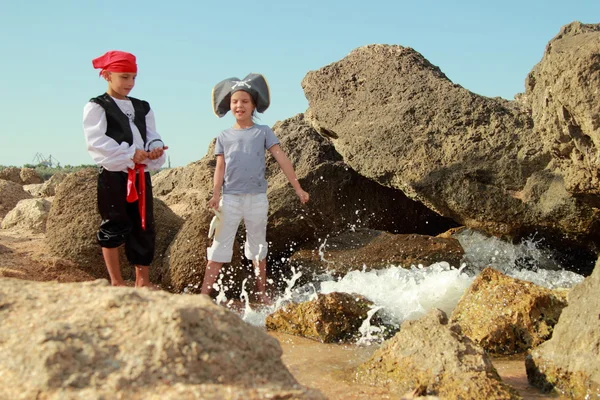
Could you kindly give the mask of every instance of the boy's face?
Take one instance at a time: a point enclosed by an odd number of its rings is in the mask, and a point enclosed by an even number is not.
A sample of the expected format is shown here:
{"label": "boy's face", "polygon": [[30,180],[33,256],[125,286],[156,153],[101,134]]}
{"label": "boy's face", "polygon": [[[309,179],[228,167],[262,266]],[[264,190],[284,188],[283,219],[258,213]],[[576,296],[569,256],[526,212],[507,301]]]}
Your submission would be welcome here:
{"label": "boy's face", "polygon": [[232,94],[230,102],[230,108],[233,114],[237,121],[251,121],[255,107],[251,96],[247,91],[240,90]]}
{"label": "boy's face", "polygon": [[135,84],[135,79],[137,74],[133,72],[105,72],[104,78],[107,80],[109,87],[109,95],[116,98],[121,99],[125,99],[133,88]]}

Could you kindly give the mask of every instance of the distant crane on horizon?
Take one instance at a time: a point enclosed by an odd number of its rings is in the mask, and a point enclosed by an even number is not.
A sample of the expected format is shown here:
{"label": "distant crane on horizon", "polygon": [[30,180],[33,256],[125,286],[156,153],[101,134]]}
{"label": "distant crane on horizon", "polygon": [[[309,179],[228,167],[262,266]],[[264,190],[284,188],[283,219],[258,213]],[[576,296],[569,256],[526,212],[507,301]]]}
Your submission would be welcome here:
{"label": "distant crane on horizon", "polygon": [[51,168],[55,167],[59,168],[60,166],[60,162],[50,154],[47,158],[43,156],[44,155],[39,152],[34,156],[33,163],[36,165],[42,165]]}

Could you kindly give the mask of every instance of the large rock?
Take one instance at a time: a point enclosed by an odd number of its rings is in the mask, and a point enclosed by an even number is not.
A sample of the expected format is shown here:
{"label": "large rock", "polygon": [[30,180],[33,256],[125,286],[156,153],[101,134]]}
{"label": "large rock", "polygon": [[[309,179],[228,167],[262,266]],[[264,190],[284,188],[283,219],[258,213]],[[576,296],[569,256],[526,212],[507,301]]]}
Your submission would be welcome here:
{"label": "large rock", "polygon": [[504,355],[522,353],[541,344],[552,337],[553,330],[566,304],[566,299],[552,290],[541,287],[529,282],[509,277],[491,268],[485,268],[476,278],[458,303],[451,316],[451,322],[459,325],[463,333],[490,353]]}
{"label": "large rock", "polygon": [[484,350],[462,334],[458,326],[449,324],[446,316],[441,310],[433,309],[418,321],[405,321],[396,335],[381,346],[369,360],[359,366],[356,375],[360,382],[391,387],[398,393],[405,393],[411,391],[418,391],[422,394],[438,396],[443,399],[521,399],[515,390],[502,382],[489,357]]}
{"label": "large rock", "polygon": [[551,339],[532,350],[526,361],[527,372],[529,383],[547,390],[554,389],[563,396],[574,399],[598,398],[600,387],[600,298],[598,294],[600,290],[600,262],[597,262],[593,273],[582,282],[571,290],[568,296],[568,306],[564,309],[556,326]]}
{"label": "large rock", "polygon": [[[368,316],[368,312],[372,309],[373,303],[364,297],[354,294],[333,292],[325,295],[319,293],[316,299],[298,304],[289,304],[269,315],[266,320],[266,327],[271,330],[305,337],[325,343],[349,342],[354,341],[361,335],[359,329]],[[378,320],[377,324],[382,322]]]}
{"label": "large rock", "polygon": [[321,395],[300,386],[281,361],[282,351],[278,343],[261,329],[245,323],[236,315],[214,304],[206,296],[184,296],[138,289],[108,287],[106,281],[72,284],[39,283],[10,279],[0,279],[0,353],[0,397],[4,399],[78,399],[82,398],[163,399],[255,399],[278,398],[323,399]]}
{"label": "large rock", "polygon": [[13,167],[6,167],[8,168],[1,169],[0,172],[0,180],[7,180],[16,183],[23,185],[23,182],[20,175],[21,170],[19,169],[21,168]]}
{"label": "large rock", "polygon": [[41,194],[41,190],[44,185],[42,184],[27,184],[29,185],[24,185],[22,186],[24,190],[34,197],[43,197]]}
{"label": "large rock", "polygon": [[51,176],[48,180],[44,182],[38,192],[39,196],[47,197],[51,197],[55,195],[56,187],[65,179],[68,174],[63,172],[57,172]]}
{"label": "large rock", "polygon": [[[574,22],[563,27],[558,34],[548,44],[542,59],[527,76],[525,94],[520,97],[520,101],[530,109],[535,125],[536,135],[542,136],[545,149],[554,155],[552,169],[561,172],[560,188],[563,196],[567,194],[582,197],[593,195],[594,199],[600,192],[600,120],[598,114],[600,75],[598,68],[598,55],[600,51],[600,24],[591,25]],[[559,205],[560,197],[553,201]],[[550,206],[548,212],[553,211]]]}
{"label": "large rock", "polygon": [[[321,134],[330,138],[346,162],[359,173],[384,185],[397,188],[441,214],[469,227],[495,234],[516,237],[538,232],[558,241],[564,237],[586,240],[585,244],[594,248],[600,233],[596,208],[599,203],[598,184],[582,175],[575,176],[558,162],[559,158],[550,143],[557,137],[570,149],[576,136],[583,142],[599,142],[597,111],[600,93],[595,88],[599,79],[595,58],[600,48],[600,33],[591,28],[568,30],[552,43],[550,52],[534,70],[534,80],[546,82],[539,87],[529,82],[529,102],[543,109],[528,107],[526,99],[518,102],[480,96],[451,82],[441,71],[413,49],[398,46],[370,45],[356,49],[342,60],[307,74],[302,83],[309,105],[306,117]],[[550,138],[544,131],[567,131],[569,126],[558,117],[563,98],[580,120],[570,134]],[[555,101],[551,109],[545,109],[543,97],[553,82],[552,91],[561,101]],[[583,186],[595,188],[585,193],[577,192],[575,182],[586,182]],[[547,72],[544,66],[560,63],[561,69],[552,74]],[[572,116],[561,118],[573,125]]]}
{"label": "large rock", "polygon": [[20,176],[21,180],[24,185],[35,184],[40,184],[44,182],[44,180],[37,170],[36,170],[32,168],[22,168],[20,171]]}
{"label": "large rock", "polygon": [[9,180],[0,179],[0,220],[5,217],[5,215],[15,207],[19,201],[32,198],[32,196],[23,189],[22,185]]}
{"label": "large rock", "polygon": [[419,265],[428,266],[435,263],[445,261],[451,265],[458,268],[464,252],[459,242],[455,239],[413,234],[393,234],[386,232],[367,229],[346,232],[341,235],[327,239],[319,243],[314,243],[305,245],[290,257],[289,262],[298,270],[307,272],[311,275],[317,275],[327,272],[340,277],[345,275],[352,270],[365,270],[382,269],[394,265],[409,268],[413,265]]}
{"label": "large rock", "polygon": [[214,140],[209,147],[208,152],[203,158],[184,167],[163,170],[153,177],[153,194],[162,200],[178,215],[186,219],[192,214],[200,210],[207,210],[207,204],[212,194],[214,169],[216,165],[214,153]]}
{"label": "large rock", "polygon": [[150,278],[152,283],[158,283],[162,281],[164,271],[163,266],[169,256],[169,248],[171,244],[184,224],[184,220],[176,214],[163,202],[160,199],[154,198],[154,212],[156,236],[155,249],[155,257],[150,267]]}
{"label": "large rock", "polygon": [[441,217],[421,204],[406,197],[401,191],[386,187],[361,176],[345,163],[329,141],[321,137],[305,120],[303,113],[278,123],[273,128],[281,143],[281,147],[292,162],[303,189],[310,193],[311,199],[305,206],[301,205],[292,187],[274,159],[269,156],[267,162],[267,174],[269,181],[268,193],[270,204],[269,224],[267,233],[272,251],[276,253],[287,252],[310,240],[322,239],[339,234],[349,229],[368,228],[383,230],[398,233],[438,234],[457,224],[454,221]]}
{"label": "large rock", "polygon": [[[96,240],[96,233],[101,221],[97,208],[97,169],[89,168],[68,175],[58,188],[47,220],[46,243],[51,254],[74,262],[83,270],[98,278],[104,278],[108,276],[102,255],[101,248]],[[168,247],[183,223],[181,219],[172,213],[165,204],[158,199],[154,199],[154,212],[156,231],[157,236],[156,241],[155,258],[151,266],[151,279],[160,279],[159,270]],[[133,266],[129,265],[121,248],[121,267],[124,279],[132,279],[135,273]]]}
{"label": "large rock", "polygon": [[46,223],[51,204],[47,199],[23,199],[3,218],[1,225],[2,229],[20,229],[32,232],[33,233],[43,233],[46,229]]}

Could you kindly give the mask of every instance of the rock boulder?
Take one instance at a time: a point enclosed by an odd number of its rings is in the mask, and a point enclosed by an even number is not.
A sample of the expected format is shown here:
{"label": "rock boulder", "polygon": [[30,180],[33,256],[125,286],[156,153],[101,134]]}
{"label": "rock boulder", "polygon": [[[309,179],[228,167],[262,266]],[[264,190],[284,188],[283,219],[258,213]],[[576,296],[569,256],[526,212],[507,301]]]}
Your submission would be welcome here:
{"label": "rock boulder", "polygon": [[370,359],[358,367],[356,377],[360,382],[391,387],[398,393],[417,391],[422,395],[438,396],[443,399],[521,399],[515,390],[503,383],[490,358],[483,349],[462,334],[458,326],[449,324],[446,316],[441,310],[433,309],[420,319],[415,321],[405,321],[396,335],[384,343],[373,355]]}
{"label": "rock boulder", "polygon": [[35,184],[41,184],[45,181],[44,180],[37,170],[36,170],[32,168],[22,168],[20,171],[20,176],[21,180],[24,185]]}
{"label": "rock boulder", "polygon": [[32,198],[32,196],[23,189],[22,185],[8,180],[0,179],[0,220],[3,218],[16,206],[19,201]]}
{"label": "rock boulder", "polygon": [[463,333],[491,354],[504,355],[522,353],[541,344],[552,337],[554,328],[566,304],[566,299],[552,290],[541,287],[529,282],[509,277],[491,268],[485,268],[475,279],[469,288],[462,297],[451,315],[451,322],[460,325]]}
{"label": "rock boulder", "polygon": [[[359,329],[367,317],[373,303],[367,299],[359,295],[337,292],[333,292],[325,295],[318,294],[316,299],[298,304],[288,304],[267,317],[266,324],[267,329],[271,330],[305,337],[325,343],[351,342],[356,340],[360,335]],[[377,319],[374,324],[381,323]]]}
{"label": "rock boulder", "polygon": [[530,384],[549,390],[553,390],[566,397],[574,399],[597,398],[600,390],[600,299],[598,295],[600,288],[600,262],[597,262],[593,273],[582,282],[571,290],[568,296],[568,305],[562,312],[553,332],[551,339],[532,350],[526,361],[527,376]]}
{"label": "rock boulder", "polygon": [[600,139],[597,106],[600,100],[597,88],[600,77],[597,67],[597,55],[600,50],[600,32],[596,26],[577,24],[566,27],[550,44],[542,61],[530,74],[526,96],[517,102],[480,96],[450,81],[438,67],[433,65],[415,50],[401,46],[369,45],[354,50],[344,59],[307,74],[302,83],[309,105],[307,119],[318,132],[331,139],[346,163],[362,175],[386,186],[396,188],[435,211],[468,227],[497,235],[520,237],[537,232],[564,246],[566,242],[595,248],[600,236],[599,214],[595,211],[600,203],[597,166],[585,167],[588,153],[595,160]]}
{"label": "rock boulder", "polygon": [[0,398],[10,399],[42,397],[46,399],[106,398],[149,399],[236,398],[253,399],[278,398],[323,399],[320,394],[300,386],[281,361],[282,351],[277,341],[265,334],[263,330],[245,323],[236,315],[214,304],[205,296],[186,296],[129,288],[112,288],[104,281],[75,284],[40,283],[0,278],[0,350],[4,356],[0,358]]}
{"label": "rock boulder", "polygon": [[25,199],[20,201],[3,219],[1,225],[2,229],[20,229],[32,232],[33,233],[43,233],[46,229],[46,223],[51,204],[47,199]]}
{"label": "rock boulder", "polygon": [[327,272],[339,277],[343,276],[352,270],[363,270],[382,269],[393,265],[409,268],[413,265],[419,265],[428,266],[437,262],[447,261],[451,266],[458,268],[464,252],[460,244],[456,239],[436,237],[414,234],[393,234],[386,232],[367,229],[359,229],[354,232],[350,231],[338,236],[330,238],[320,243],[314,243],[305,245],[290,257],[289,262],[298,270],[307,272],[311,275],[317,275]]}

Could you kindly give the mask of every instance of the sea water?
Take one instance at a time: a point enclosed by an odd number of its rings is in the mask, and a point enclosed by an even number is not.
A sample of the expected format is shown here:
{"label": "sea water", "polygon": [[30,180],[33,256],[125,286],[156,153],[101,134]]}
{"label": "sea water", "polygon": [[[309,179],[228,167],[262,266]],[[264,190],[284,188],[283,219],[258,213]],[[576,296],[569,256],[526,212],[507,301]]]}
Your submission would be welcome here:
{"label": "sea water", "polygon": [[[304,286],[295,286],[302,272],[294,270],[283,294],[275,300],[274,305],[260,309],[253,309],[248,301],[248,294],[244,285],[242,289],[242,299],[246,305],[241,317],[248,323],[259,326],[264,326],[267,315],[291,302],[297,303],[314,299],[318,293],[344,292],[362,295],[374,303],[372,310],[360,329],[366,340],[376,337],[378,328],[370,326],[369,319],[377,311],[381,310],[386,322],[398,326],[404,321],[417,319],[433,308],[438,308],[450,315],[461,297],[479,273],[486,267],[492,267],[507,275],[534,283],[550,289],[569,288],[583,281],[584,277],[575,273],[564,270],[554,259],[548,250],[544,250],[534,238],[527,239],[518,244],[512,244],[493,237],[488,237],[476,232],[466,229],[453,236],[461,243],[465,253],[460,265],[451,265],[446,262],[439,262],[426,267],[419,265],[403,266],[390,264],[387,268],[376,270],[369,270],[368,265],[364,265],[339,278],[326,274],[316,277],[314,281]],[[319,252],[324,255],[326,248],[320,248]]]}

